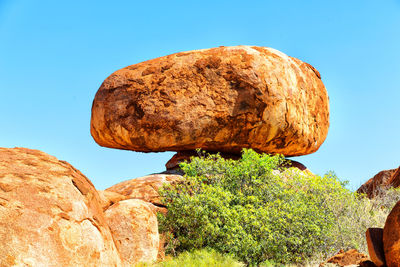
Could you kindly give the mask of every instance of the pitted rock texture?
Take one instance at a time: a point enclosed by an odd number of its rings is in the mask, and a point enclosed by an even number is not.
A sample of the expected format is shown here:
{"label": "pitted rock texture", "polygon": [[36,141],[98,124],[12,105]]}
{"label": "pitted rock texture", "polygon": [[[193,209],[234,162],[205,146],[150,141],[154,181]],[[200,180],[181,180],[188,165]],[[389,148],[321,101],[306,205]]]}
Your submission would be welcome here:
{"label": "pitted rock texture", "polygon": [[329,106],[327,93],[318,73],[312,66],[297,59],[286,55],[274,49],[254,46],[233,46],[191,51],[174,54],[129,66],[115,72],[106,79],[99,89],[93,101],[91,123],[91,133],[95,141],[102,146],[144,152],[181,151],[201,148],[205,150],[239,154],[243,148],[252,148],[258,152],[279,153],[288,156],[295,156],[313,153],[319,148],[327,136],[329,125]]}
{"label": "pitted rock texture", "polygon": [[182,176],[181,175],[159,174],[154,174],[145,176],[125,181],[112,186],[103,192],[112,192],[117,193],[129,199],[139,199],[153,204],[158,206],[162,206],[162,204],[158,191],[162,186],[163,184],[167,184],[171,183],[175,181],[181,180]]}
{"label": "pitted rock texture", "polygon": [[54,157],[40,151],[23,148],[0,148],[0,266],[121,266],[121,261],[99,202],[99,195],[90,181],[80,172],[65,161],[61,161]]}
{"label": "pitted rock texture", "polygon": [[125,196],[117,193],[115,192],[103,190],[98,190],[99,195],[100,199],[101,206],[103,210],[104,211],[114,204],[117,203],[122,200],[128,199],[129,198]]}
{"label": "pitted rock texture", "polygon": [[160,237],[158,231],[157,217],[150,206],[153,204],[137,199],[126,199],[128,200],[123,200],[109,207],[105,212],[106,217],[116,245],[121,257],[124,266],[133,266],[140,262],[151,262],[156,260],[159,252],[159,247]]}

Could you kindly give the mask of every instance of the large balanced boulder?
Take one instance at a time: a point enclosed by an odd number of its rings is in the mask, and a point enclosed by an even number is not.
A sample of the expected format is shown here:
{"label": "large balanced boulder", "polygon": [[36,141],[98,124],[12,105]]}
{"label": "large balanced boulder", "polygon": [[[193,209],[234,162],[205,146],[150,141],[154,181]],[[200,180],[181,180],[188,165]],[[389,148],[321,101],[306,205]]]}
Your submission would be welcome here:
{"label": "large balanced boulder", "polygon": [[66,162],[37,150],[21,148],[0,148],[0,266],[121,266],[121,261],[99,202],[99,196],[93,185],[83,174]]}
{"label": "large balanced boulder", "polygon": [[115,72],[106,79],[99,89],[93,101],[91,123],[91,135],[100,146],[144,152],[183,151],[201,148],[205,150],[239,154],[243,148],[251,148],[259,152],[280,153],[289,156],[303,155],[315,152],[326,138],[329,125],[329,108],[327,92],[316,69],[306,63],[270,48],[251,46],[236,46],[232,47],[222,47],[178,53],[129,66]]}

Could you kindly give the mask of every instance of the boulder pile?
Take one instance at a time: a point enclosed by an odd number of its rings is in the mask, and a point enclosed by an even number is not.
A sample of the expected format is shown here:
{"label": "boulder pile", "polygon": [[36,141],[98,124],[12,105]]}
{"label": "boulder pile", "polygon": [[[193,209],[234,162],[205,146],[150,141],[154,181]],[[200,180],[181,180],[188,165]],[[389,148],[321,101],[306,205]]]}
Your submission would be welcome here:
{"label": "boulder pile", "polygon": [[[317,151],[327,136],[329,125],[329,109],[328,96],[318,71],[308,64],[270,48],[251,46],[233,46],[183,52],[147,61],[118,70],[105,80],[98,91],[93,102],[91,122],[91,135],[100,146],[143,152],[177,151],[176,155],[167,163],[167,169],[175,169],[181,161],[190,158],[197,148],[213,153],[221,152],[224,158],[238,159],[243,148],[251,148],[259,152],[289,156],[305,155]],[[97,191],[88,178],[68,163],[40,151],[23,148],[0,148],[0,266],[132,266],[139,262],[149,262],[163,257],[163,237],[158,233],[157,212],[167,213],[158,194],[158,189],[165,183],[172,183],[181,179],[181,175],[155,174],[123,182],[102,191]],[[306,166],[294,161],[294,166],[306,171]]]}
{"label": "boulder pile", "polygon": [[157,190],[163,183],[168,183],[179,179],[179,175],[153,175],[128,181],[114,186],[104,191],[97,191],[89,180],[83,174],[68,163],[40,151],[24,148],[0,148],[0,239],[3,243],[0,247],[0,266],[131,266],[139,262],[149,262],[163,257],[163,244],[158,231],[157,212],[167,212],[161,205]]}

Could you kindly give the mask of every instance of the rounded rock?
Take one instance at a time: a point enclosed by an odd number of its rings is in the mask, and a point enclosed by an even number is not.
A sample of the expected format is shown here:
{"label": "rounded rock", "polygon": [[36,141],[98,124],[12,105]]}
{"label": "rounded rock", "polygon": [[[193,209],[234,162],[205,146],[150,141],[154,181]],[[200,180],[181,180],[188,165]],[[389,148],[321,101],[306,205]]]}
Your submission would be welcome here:
{"label": "rounded rock", "polygon": [[93,101],[91,123],[91,135],[100,146],[144,152],[179,151],[192,150],[199,148],[209,151],[215,151],[238,154],[244,148],[251,148],[259,152],[297,156],[315,152],[326,138],[329,126],[329,110],[328,95],[317,70],[308,64],[271,48],[251,46],[234,46],[198,50],[178,53],[132,65],[115,72],[106,79],[99,89]]}
{"label": "rounded rock", "polygon": [[37,150],[22,148],[0,148],[0,266],[121,266],[121,261],[100,205],[99,195],[92,184],[83,174],[66,162]]}
{"label": "rounded rock", "polygon": [[387,266],[390,267],[400,266],[400,200],[394,207],[388,216],[386,220],[385,225],[383,231],[383,246],[384,254]]}
{"label": "rounded rock", "polygon": [[152,262],[156,260],[159,250],[159,245],[160,239],[158,229],[157,217],[152,208],[150,206],[153,204],[137,199],[129,199],[120,201],[108,208],[105,212],[105,214],[117,248],[119,252],[124,266],[133,266],[140,262]]}

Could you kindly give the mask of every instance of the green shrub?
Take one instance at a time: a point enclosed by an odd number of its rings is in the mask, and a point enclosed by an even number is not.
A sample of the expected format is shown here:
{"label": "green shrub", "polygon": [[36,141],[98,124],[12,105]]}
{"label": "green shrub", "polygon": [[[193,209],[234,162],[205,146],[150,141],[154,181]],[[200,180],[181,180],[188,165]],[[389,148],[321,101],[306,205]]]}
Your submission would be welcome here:
{"label": "green shrub", "polygon": [[374,208],[370,201],[360,197],[348,190],[344,186],[332,172],[322,177],[302,172],[294,168],[283,170],[279,168],[284,160],[282,156],[270,156],[245,149],[240,160],[226,160],[217,155],[211,155],[192,159],[191,163],[183,163],[181,167],[185,173],[185,180],[165,187],[160,193],[168,210],[167,216],[159,215],[160,231],[166,234],[168,242],[167,252],[175,254],[183,251],[210,247],[222,253],[229,253],[247,264],[253,265],[270,261],[278,264],[307,262],[314,257],[325,257],[340,249],[353,248],[363,248],[366,228],[378,223]]}
{"label": "green shrub", "polygon": [[204,249],[192,251],[187,251],[180,254],[176,258],[167,259],[161,262],[152,264],[138,264],[137,267],[141,266],[161,267],[183,267],[181,266],[190,267],[211,267],[209,266],[218,267],[241,267],[245,265],[239,262],[229,255],[223,255],[219,253],[214,250],[208,248]]}

